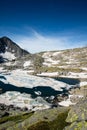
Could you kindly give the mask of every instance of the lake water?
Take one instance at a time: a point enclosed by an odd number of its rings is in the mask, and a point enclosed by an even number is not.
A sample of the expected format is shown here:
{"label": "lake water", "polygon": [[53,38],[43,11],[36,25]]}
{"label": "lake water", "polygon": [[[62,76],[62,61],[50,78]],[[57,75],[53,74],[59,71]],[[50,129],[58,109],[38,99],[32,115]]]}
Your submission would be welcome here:
{"label": "lake water", "polygon": [[57,77],[59,78],[53,78],[56,80],[64,82],[70,85],[75,85],[80,83],[80,80],[79,79],[71,78],[61,77]]}
{"label": "lake water", "polygon": [[[33,88],[18,87],[11,84],[7,84],[2,81],[0,81],[0,88],[2,88],[2,93],[6,92],[7,91],[18,91],[16,92],[31,94],[32,98],[34,98],[38,96],[35,92],[39,92],[42,94],[39,96],[44,97],[46,97],[55,96],[59,94],[66,92],[63,90],[63,92],[61,91],[56,91],[56,90],[51,87],[53,86],[36,86]],[[75,85],[80,83],[81,82],[77,79],[65,78],[55,78],[55,80],[61,81],[71,85]],[[1,79],[6,80],[4,76],[0,76]]]}

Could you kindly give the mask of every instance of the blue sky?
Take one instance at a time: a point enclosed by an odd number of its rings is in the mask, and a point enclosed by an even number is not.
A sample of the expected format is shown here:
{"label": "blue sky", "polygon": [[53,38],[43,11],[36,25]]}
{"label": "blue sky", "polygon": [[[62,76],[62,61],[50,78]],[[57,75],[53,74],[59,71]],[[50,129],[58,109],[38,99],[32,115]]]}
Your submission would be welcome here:
{"label": "blue sky", "polygon": [[87,0],[0,0],[0,37],[5,36],[7,36],[17,43],[22,47],[30,52],[36,52],[48,50],[58,50],[70,48],[86,46],[87,44]]}

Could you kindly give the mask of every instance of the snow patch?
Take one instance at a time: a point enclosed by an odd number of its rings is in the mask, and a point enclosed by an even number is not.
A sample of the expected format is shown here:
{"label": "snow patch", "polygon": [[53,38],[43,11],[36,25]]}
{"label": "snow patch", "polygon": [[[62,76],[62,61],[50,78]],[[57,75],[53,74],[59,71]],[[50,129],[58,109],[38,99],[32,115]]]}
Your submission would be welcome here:
{"label": "snow patch", "polygon": [[87,71],[87,68],[84,67],[80,69],[85,70]]}
{"label": "snow patch", "polygon": [[3,67],[0,67],[0,71],[4,70],[3,69]]}
{"label": "snow patch", "polygon": [[64,101],[57,103],[61,106],[67,107],[71,105],[75,105],[75,103],[73,103],[69,100]]}
{"label": "snow patch", "polygon": [[80,86],[84,86],[87,85],[87,82],[85,80],[84,82],[80,82]]}
{"label": "snow patch", "polygon": [[13,60],[16,59],[15,55],[13,53],[9,52],[4,52],[6,53],[1,53],[0,55],[4,58],[9,60]]}
{"label": "snow patch", "polygon": [[40,74],[36,74],[39,76],[50,76],[48,77],[54,76],[58,76],[58,72],[46,73],[48,72],[44,72]]}
{"label": "snow patch", "polygon": [[42,97],[38,97],[34,99],[30,97],[32,96],[31,95],[23,93],[22,95],[20,92],[9,91],[5,93],[0,95],[0,103],[5,103],[3,104],[10,105],[11,104],[15,106],[23,108],[23,107],[27,107],[29,109],[34,111],[39,110],[50,108],[50,104],[45,101]]}
{"label": "snow patch", "polygon": [[63,52],[55,52],[54,51],[53,56],[57,56],[59,54]]}
{"label": "snow patch", "polygon": [[31,65],[31,61],[26,61],[23,66],[26,67]]}
{"label": "snow patch", "polygon": [[51,52],[47,52],[45,53],[44,53],[42,57],[45,58],[47,58],[51,56]]}
{"label": "snow patch", "polygon": [[69,75],[63,76],[65,75],[61,76],[62,77],[75,78],[87,78],[87,73],[81,72],[79,73],[69,72]]}

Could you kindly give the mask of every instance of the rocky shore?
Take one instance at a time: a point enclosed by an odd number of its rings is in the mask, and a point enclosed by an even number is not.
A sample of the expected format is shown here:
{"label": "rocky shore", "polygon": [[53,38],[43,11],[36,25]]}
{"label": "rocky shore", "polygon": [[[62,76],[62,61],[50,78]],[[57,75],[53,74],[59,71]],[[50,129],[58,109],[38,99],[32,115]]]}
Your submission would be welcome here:
{"label": "rocky shore", "polygon": [[14,105],[10,105],[0,104],[0,118],[5,117],[5,116],[16,115],[20,113],[20,114],[24,112],[27,112],[28,110],[25,106],[24,108],[16,107]]}
{"label": "rocky shore", "polygon": [[0,130],[87,130],[87,97],[82,99],[74,106],[68,107],[60,107],[54,108],[43,110],[39,110],[35,112],[31,112],[26,109],[22,109],[12,106],[13,105],[7,106],[3,104],[0,104]]}
{"label": "rocky shore", "polygon": [[82,99],[76,104],[76,105],[71,108],[68,114],[68,117],[66,119],[66,123],[67,121],[70,125],[65,128],[64,130],[87,130],[87,97]]}

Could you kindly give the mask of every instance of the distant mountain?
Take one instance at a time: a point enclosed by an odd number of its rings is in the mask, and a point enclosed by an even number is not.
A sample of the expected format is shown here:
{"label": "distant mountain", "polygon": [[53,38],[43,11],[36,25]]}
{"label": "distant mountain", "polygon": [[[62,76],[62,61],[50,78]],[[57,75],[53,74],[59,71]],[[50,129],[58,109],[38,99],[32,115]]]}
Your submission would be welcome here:
{"label": "distant mountain", "polygon": [[2,63],[4,59],[5,60],[12,60],[16,58],[24,56],[28,54],[29,54],[29,52],[23,49],[17,45],[17,44],[7,37],[4,37],[0,38],[0,59]]}
{"label": "distant mountain", "polygon": [[87,67],[87,47],[82,47],[84,48],[79,48],[69,49],[57,51],[49,51],[41,53],[42,57],[44,58],[44,62],[43,65],[48,67],[52,67],[56,68],[54,67],[63,68],[68,68],[66,69],[73,68],[71,69],[76,68],[83,67]]}
{"label": "distant mountain", "polygon": [[39,54],[43,59],[44,63],[43,61],[42,66],[43,67],[39,68],[40,73],[44,72],[49,73],[55,72],[59,73],[57,75],[65,76],[69,76],[71,72],[78,73],[83,72],[87,72],[87,47],[82,47],[84,48],[79,48],[69,49],[57,51],[48,51],[39,53]]}
{"label": "distant mountain", "polygon": [[[85,73],[87,73],[87,47],[80,48],[76,48],[72,49],[51,51],[42,52],[34,54],[31,54],[25,50],[24,50],[21,48],[15,43],[7,37],[3,37],[1,38],[0,39],[0,62],[8,61],[8,64],[7,62],[2,65],[3,64],[0,64],[1,68],[3,65],[3,69],[6,70],[24,69],[28,71],[28,73],[40,76],[62,76],[75,77],[73,78],[77,77],[81,78],[82,76],[81,77],[82,73],[84,78],[86,78],[87,77]],[[75,74],[74,75],[74,76],[71,75]]]}

